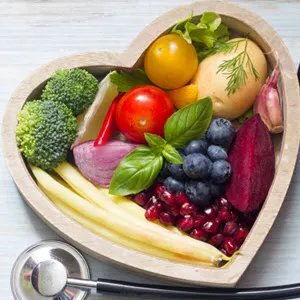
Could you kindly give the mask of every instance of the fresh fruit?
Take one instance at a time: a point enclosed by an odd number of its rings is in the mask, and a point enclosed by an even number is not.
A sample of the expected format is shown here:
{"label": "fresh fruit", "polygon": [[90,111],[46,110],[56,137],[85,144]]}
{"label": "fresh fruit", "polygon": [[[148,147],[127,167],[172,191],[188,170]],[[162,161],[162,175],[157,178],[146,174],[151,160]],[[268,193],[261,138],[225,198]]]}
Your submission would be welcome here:
{"label": "fresh fruit", "polygon": [[163,165],[163,166],[159,174],[158,178],[163,179],[167,178],[167,177],[171,176],[171,174],[168,168],[168,163],[165,159]]}
{"label": "fresh fruit", "polygon": [[215,220],[210,220],[206,222],[205,222],[202,227],[202,228],[205,232],[213,234],[217,233],[218,229],[219,229],[220,223]]}
{"label": "fresh fruit", "polygon": [[164,184],[167,189],[173,192],[175,192],[184,191],[185,189],[184,183],[172,177],[169,177],[164,180]]}
{"label": "fresh fruit", "polygon": [[211,123],[207,131],[206,136],[210,144],[217,145],[218,145],[224,148],[228,149],[234,137],[235,133],[235,128],[232,123],[228,120],[221,118],[217,118],[219,119],[214,119]]}
{"label": "fresh fruit", "polygon": [[166,226],[169,226],[174,225],[175,221],[175,217],[171,214],[168,212],[161,212],[159,216],[159,219],[162,224]]}
{"label": "fresh fruit", "polygon": [[212,207],[208,207],[204,209],[204,212],[208,219],[212,220],[213,219],[214,219],[217,214],[217,211]]}
{"label": "fresh fruit", "polygon": [[205,137],[200,140],[193,140],[184,148],[184,152],[186,156],[187,155],[194,153],[199,153],[206,154],[208,147],[208,143]]}
{"label": "fresh fruit", "polygon": [[183,164],[183,169],[185,173],[189,178],[194,179],[203,179],[207,178],[211,168],[212,163],[211,162],[207,157],[202,154],[198,153],[193,153],[185,157]]}
{"label": "fresh fruit", "polygon": [[138,205],[143,206],[147,203],[149,199],[146,193],[145,192],[141,192],[138,194],[134,195],[133,199]]}
{"label": "fresh fruit", "polygon": [[198,58],[194,46],[188,43],[180,36],[176,34],[168,34],[159,38],[147,49],[144,60],[144,65],[145,71],[150,80],[161,88],[168,89],[176,89],[181,87],[188,83],[196,72],[198,65]]}
{"label": "fresh fruit", "polygon": [[189,232],[193,229],[194,225],[194,218],[192,216],[188,215],[181,217],[177,220],[177,224],[176,222],[178,228],[185,232]]}
{"label": "fresh fruit", "polygon": [[125,137],[134,142],[143,143],[146,141],[143,133],[150,133],[162,136],[164,135],[164,125],[169,117],[174,113],[174,108],[172,103],[167,94],[159,88],[152,86],[144,85],[132,89],[124,95],[117,106],[116,115],[116,120],[118,128]]}
{"label": "fresh fruit", "polygon": [[208,242],[212,245],[217,247],[221,245],[223,242],[225,238],[224,237],[221,233],[216,233],[218,234],[213,235],[209,241]]}
{"label": "fresh fruit", "polygon": [[210,173],[211,180],[215,183],[219,184],[224,183],[228,180],[231,174],[231,167],[229,163],[227,161],[223,160],[218,160],[212,164],[212,167]]}
{"label": "fresh fruit", "polygon": [[186,193],[191,202],[196,205],[202,207],[209,205],[211,199],[210,190],[208,184],[204,182],[199,182],[191,180],[192,181],[187,182],[185,188]]}
{"label": "fresh fruit", "polygon": [[195,239],[200,240],[205,242],[206,240],[207,242],[208,234],[206,232],[199,228],[198,229],[194,229],[190,234],[190,236],[194,238]]}
{"label": "fresh fruit", "polygon": [[206,215],[202,213],[200,214],[199,214],[195,217],[194,222],[194,227],[197,228],[201,228],[202,226],[207,220],[208,219]]}
{"label": "fresh fruit", "polygon": [[248,234],[248,229],[244,227],[239,227],[236,234],[235,239],[235,240],[239,246],[243,241],[244,241]]}
{"label": "fresh fruit", "polygon": [[178,109],[179,109],[196,101],[197,100],[198,88],[196,85],[189,85],[176,89],[167,92],[174,106]]}
{"label": "fresh fruit", "polygon": [[207,150],[207,154],[210,159],[210,160],[214,162],[218,160],[227,160],[228,158],[228,156],[226,152],[222,147],[214,145],[210,145]]}
{"label": "fresh fruit", "polygon": [[186,180],[188,178],[183,169],[183,165],[181,164],[175,164],[169,163],[168,166],[169,171],[174,178],[180,180]]}
{"label": "fresh fruit", "polygon": [[182,192],[177,192],[175,195],[175,202],[177,206],[181,207],[184,203],[188,203],[189,201],[189,200],[186,194],[184,193],[186,192],[184,192],[180,191]]}
{"label": "fresh fruit", "polygon": [[229,255],[231,255],[238,250],[238,248],[237,244],[234,240],[233,238],[227,238],[226,240],[225,238],[224,244],[224,248]]}
{"label": "fresh fruit", "polygon": [[180,208],[180,215],[184,216],[186,215],[190,215],[194,217],[197,215],[198,211],[198,209],[194,204],[190,203],[184,203]]}
{"label": "fresh fruit", "polygon": [[167,190],[163,191],[160,197],[161,200],[165,203],[170,206],[173,206],[175,203],[175,197],[174,193],[171,192]]}
{"label": "fresh fruit", "polygon": [[241,126],[236,135],[235,140],[229,152],[228,159],[232,169],[232,174],[226,186],[226,196],[228,200],[237,210],[245,213],[248,212],[254,211],[259,208],[260,204],[265,200],[274,177],[275,167],[275,158],[273,146],[270,134],[266,126],[263,122],[258,114],[256,114],[249,119]]}
{"label": "fresh fruit", "polygon": [[[211,96],[213,103],[213,113],[214,117],[221,117],[232,120],[242,115],[254,104],[255,98],[261,89],[267,77],[267,62],[264,54],[260,48],[255,43],[248,39],[231,39],[226,43],[232,45],[231,50],[224,53],[218,53],[208,56],[201,62],[195,75],[191,82],[198,86],[198,99],[207,96]],[[240,60],[226,70],[220,70],[221,65],[227,62],[234,62],[232,59],[236,58],[239,54],[243,59],[243,65]],[[244,53],[245,48],[249,58],[256,70],[259,77],[259,80],[252,74],[251,64],[246,63]],[[226,90],[229,83],[236,86],[240,85],[235,92],[229,94],[229,90]],[[240,71],[240,66],[244,66],[245,73]],[[246,77],[245,84],[241,83],[241,79]],[[236,76],[230,76],[235,71]],[[230,83],[230,78],[232,79]]]}
{"label": "fresh fruit", "polygon": [[236,222],[232,221],[227,221],[229,222],[226,222],[224,226],[223,233],[226,236],[233,236],[237,230],[238,228],[238,226]]}

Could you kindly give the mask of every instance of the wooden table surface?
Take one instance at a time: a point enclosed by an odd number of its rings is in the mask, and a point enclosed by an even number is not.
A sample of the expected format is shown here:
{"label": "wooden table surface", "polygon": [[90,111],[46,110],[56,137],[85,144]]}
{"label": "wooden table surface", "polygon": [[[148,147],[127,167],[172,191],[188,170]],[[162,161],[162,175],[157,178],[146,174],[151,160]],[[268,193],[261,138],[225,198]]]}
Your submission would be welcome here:
{"label": "wooden table surface", "polygon": [[[85,1],[71,0],[0,0],[0,109],[1,119],[7,102],[12,92],[21,80],[38,67],[55,58],[66,55],[83,52],[104,50],[111,51],[123,51],[127,46],[143,28],[161,14],[178,5],[193,2],[186,0],[89,0]],[[240,287],[251,287],[300,282],[300,185],[300,165],[299,161],[283,207],[272,230],[258,254],[239,284]],[[60,239],[57,235],[42,222],[25,204],[7,170],[2,154],[0,154],[0,238],[0,299],[6,300],[13,299],[10,289],[10,272],[13,264],[19,253],[33,243],[46,239]],[[232,1],[250,10],[261,16],[275,28],[287,46],[296,66],[300,61],[300,0],[264,0]],[[90,257],[86,256],[91,268],[92,276],[140,282],[157,282],[152,278],[143,278],[139,275],[100,262]],[[105,296],[101,299],[120,299],[122,298]],[[100,299],[94,295],[90,295],[88,299]]]}

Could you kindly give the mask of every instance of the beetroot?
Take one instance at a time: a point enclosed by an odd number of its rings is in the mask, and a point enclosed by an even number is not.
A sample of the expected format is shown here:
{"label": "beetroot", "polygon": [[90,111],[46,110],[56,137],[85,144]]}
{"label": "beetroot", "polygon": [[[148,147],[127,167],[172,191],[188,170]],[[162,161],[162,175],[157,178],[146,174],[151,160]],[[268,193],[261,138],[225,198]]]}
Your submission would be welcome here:
{"label": "beetroot", "polygon": [[256,210],[265,199],[267,195],[273,179],[275,171],[275,158],[273,146],[270,134],[266,126],[258,114],[256,114],[246,121],[240,128],[237,133],[234,141],[228,153],[228,160],[232,169],[232,174],[226,186],[226,197],[233,207],[244,213]]}

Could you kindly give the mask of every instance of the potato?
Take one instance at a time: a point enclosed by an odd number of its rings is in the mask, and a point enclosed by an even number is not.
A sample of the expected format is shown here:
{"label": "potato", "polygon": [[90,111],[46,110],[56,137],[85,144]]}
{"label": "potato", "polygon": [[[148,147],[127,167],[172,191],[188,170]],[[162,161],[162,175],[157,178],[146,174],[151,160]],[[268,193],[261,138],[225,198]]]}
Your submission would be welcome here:
{"label": "potato", "polygon": [[[213,102],[213,113],[214,117],[220,117],[232,120],[242,115],[254,104],[256,96],[262,88],[267,76],[267,64],[265,56],[259,47],[252,41],[248,40],[247,52],[260,77],[257,81],[254,76],[246,65],[246,61],[245,59],[244,67],[247,73],[246,85],[241,86],[235,93],[228,96],[226,89],[228,81],[226,72],[217,73],[219,67],[225,60],[229,60],[236,56],[244,50],[245,46],[245,41],[240,43],[237,50],[227,54],[219,53],[210,56],[206,58],[200,63],[196,74],[192,80],[192,83],[198,85],[198,99],[210,96]],[[233,39],[229,41],[234,41],[239,39]]]}

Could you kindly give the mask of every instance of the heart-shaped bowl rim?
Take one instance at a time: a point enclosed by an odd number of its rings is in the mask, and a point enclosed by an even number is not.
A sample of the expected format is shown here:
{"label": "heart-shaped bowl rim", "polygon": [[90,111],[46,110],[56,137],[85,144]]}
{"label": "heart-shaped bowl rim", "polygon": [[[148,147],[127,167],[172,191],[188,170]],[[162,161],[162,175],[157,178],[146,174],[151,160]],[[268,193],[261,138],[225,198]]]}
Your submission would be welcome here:
{"label": "heart-shaped bowl rim", "polygon": [[[297,157],[299,142],[299,88],[295,68],[288,51],[276,32],[262,19],[251,12],[232,4],[212,1],[198,2],[176,8],[164,14],[158,18],[141,32],[124,53],[110,53],[106,52],[88,53],[59,58],[38,69],[21,83],[14,92],[6,108],[3,120],[2,131],[4,155],[10,172],[16,184],[26,201],[39,217],[65,239],[85,252],[99,259],[161,278],[189,284],[199,284],[211,286],[234,286],[240,278],[254,257],[269,231],[279,211],[291,180]],[[180,20],[191,14],[192,10],[197,17],[206,11],[214,11],[222,15],[223,20],[228,26],[248,36],[259,44],[265,53],[270,53],[272,48],[276,49],[280,59],[281,83],[281,92],[283,100],[284,124],[284,131],[276,174],[265,203],[253,227],[241,249],[241,253],[225,268],[212,268],[183,264],[160,259],[122,247],[94,234],[61,213],[43,193],[37,186],[26,166],[22,156],[18,150],[15,139],[16,117],[26,100],[42,85],[46,82],[57,69],[83,68],[108,70],[114,68],[131,70],[140,64],[143,53],[152,42]],[[275,66],[275,56],[271,53],[268,58],[270,65]]]}

